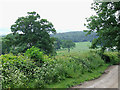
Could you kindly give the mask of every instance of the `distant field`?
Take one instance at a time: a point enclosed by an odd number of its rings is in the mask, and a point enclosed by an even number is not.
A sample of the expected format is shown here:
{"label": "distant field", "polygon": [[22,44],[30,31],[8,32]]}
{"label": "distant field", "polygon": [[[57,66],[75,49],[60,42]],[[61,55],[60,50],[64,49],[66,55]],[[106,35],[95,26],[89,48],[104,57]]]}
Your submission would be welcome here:
{"label": "distant field", "polygon": [[[76,47],[70,50],[70,53],[82,53],[88,51],[89,51],[89,47],[91,44],[91,42],[78,42],[77,44],[76,42]],[[62,55],[69,54],[69,53],[67,49],[66,47],[66,49],[62,49],[57,51],[57,55]]]}

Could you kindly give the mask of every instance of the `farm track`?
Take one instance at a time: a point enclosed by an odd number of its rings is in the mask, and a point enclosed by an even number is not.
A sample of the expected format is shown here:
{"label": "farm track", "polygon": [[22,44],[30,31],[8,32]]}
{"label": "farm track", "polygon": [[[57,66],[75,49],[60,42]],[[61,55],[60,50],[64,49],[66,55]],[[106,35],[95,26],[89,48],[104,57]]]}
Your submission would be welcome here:
{"label": "farm track", "polygon": [[[119,67],[118,65],[115,65],[108,67],[108,69],[104,71],[106,72],[99,78],[94,80],[88,81],[85,82],[80,85],[78,85],[71,88],[117,88],[118,88],[119,84],[118,86],[118,67],[120,68],[120,64]],[[120,76],[119,74],[119,79],[120,77]],[[86,90],[86,89],[82,89],[84,90]],[[81,89],[79,89],[81,90],[83,90]],[[119,72],[120,73],[120,70]],[[90,89],[87,89],[88,90]]]}

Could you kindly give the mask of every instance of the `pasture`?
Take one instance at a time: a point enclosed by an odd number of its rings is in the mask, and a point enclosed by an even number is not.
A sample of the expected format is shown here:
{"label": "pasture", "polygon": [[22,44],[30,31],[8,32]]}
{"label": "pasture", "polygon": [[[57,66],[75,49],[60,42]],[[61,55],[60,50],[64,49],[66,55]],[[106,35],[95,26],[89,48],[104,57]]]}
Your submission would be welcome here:
{"label": "pasture", "polygon": [[57,51],[57,55],[59,56],[60,55],[65,55],[69,54],[80,53],[78,54],[82,53],[87,52],[90,50],[89,48],[91,44],[91,42],[77,42],[79,43],[74,43],[76,44],[75,48],[70,49],[70,52],[68,52],[67,48],[65,49],[61,49]]}

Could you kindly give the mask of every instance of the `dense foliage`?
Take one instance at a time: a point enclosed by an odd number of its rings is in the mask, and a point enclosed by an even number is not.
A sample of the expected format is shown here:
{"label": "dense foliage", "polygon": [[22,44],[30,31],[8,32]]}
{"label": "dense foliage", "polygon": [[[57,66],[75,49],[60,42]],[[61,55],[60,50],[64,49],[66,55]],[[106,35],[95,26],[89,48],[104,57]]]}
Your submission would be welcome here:
{"label": "dense foliage", "polygon": [[62,40],[61,40],[57,38],[56,39],[54,42],[54,47],[56,50],[61,49],[62,45]]}
{"label": "dense foliage", "polygon": [[56,35],[51,35],[51,37],[55,37],[62,40],[72,40],[74,42],[85,42],[90,41],[90,42],[95,38],[97,38],[96,33],[93,32],[91,35],[88,35],[86,36],[87,33],[82,31],[76,31],[72,32],[60,33],[54,34]]}
{"label": "dense foliage", "polygon": [[[92,53],[86,55],[86,57],[82,56],[77,56],[73,55],[61,57],[58,57],[54,59],[52,59],[45,55],[41,54],[42,52],[37,49],[39,48],[33,47],[26,51],[25,55],[20,55],[16,56],[12,54],[7,54],[0,56],[0,58],[2,61],[2,73],[3,79],[2,77],[3,88],[43,88],[50,84],[54,83],[59,82],[62,80],[64,80],[67,78],[76,78],[80,76],[86,72],[92,73],[95,69],[104,65],[104,61],[102,60],[98,54]],[[40,62],[36,61],[36,57],[39,60],[41,60],[45,62]],[[39,53],[41,55],[38,57]],[[40,66],[38,65],[41,63],[42,63]],[[41,58],[42,57],[44,58]],[[39,64],[36,64],[37,63]]]}
{"label": "dense foliage", "polygon": [[92,4],[92,8],[96,13],[96,15],[92,16],[89,18],[87,18],[87,23],[88,21],[87,25],[86,25],[89,30],[88,33],[95,32],[96,32],[99,37],[95,40],[94,39],[93,48],[95,48],[97,44],[100,44],[102,47],[103,52],[106,48],[106,47],[110,48],[114,48],[112,47],[116,46],[118,51],[120,51],[120,1],[118,2],[104,2],[100,3],[96,2]]}
{"label": "dense foliage", "polygon": [[[1,54],[0,59],[2,63],[2,76],[3,76],[2,80],[2,84],[3,88],[10,88],[8,87],[13,88],[35,88],[42,87],[43,85],[43,83],[39,81],[40,82],[37,82],[38,83],[40,83],[38,87],[34,86],[35,85],[36,85],[36,81],[36,80],[40,80],[38,79],[41,77],[37,78],[36,74],[39,72],[35,70],[39,69],[40,71],[42,64],[43,66],[43,62],[45,65],[45,62],[49,62],[54,61],[46,55],[42,54],[44,53],[40,51],[38,51],[39,49],[35,47],[31,47],[33,48],[28,49],[25,54],[26,55],[20,55],[16,56],[12,54],[8,54],[2,55]],[[30,84],[32,83],[33,85],[32,87]],[[42,78],[44,76],[43,74]],[[30,51],[33,50],[32,52]],[[41,75],[40,72],[39,74]],[[37,58],[37,62],[36,60]],[[41,80],[42,82],[42,79]]]}
{"label": "dense foliage", "polygon": [[32,78],[33,70],[36,66],[35,67],[34,63],[27,58],[21,55],[17,56],[15,56],[12,54],[5,54],[7,55],[2,55],[0,58],[2,61],[2,77],[3,75],[2,80],[2,87],[5,88],[10,88],[8,87],[17,88],[21,88],[26,87],[28,82],[29,82],[30,78]]}
{"label": "dense foliage", "polygon": [[47,60],[52,61],[52,59],[51,59],[41,51],[40,50],[39,48],[33,46],[29,49],[27,49],[27,51],[23,54],[34,61],[37,66],[42,66],[43,63],[49,61]]}
{"label": "dense foliage", "polygon": [[35,46],[39,48],[45,52],[45,53],[50,54],[54,52],[53,43],[54,39],[50,37],[50,33],[55,33],[56,31],[53,26],[53,24],[45,19],[40,19],[40,15],[35,12],[27,12],[28,16],[23,17],[19,17],[16,21],[11,27],[11,31],[12,33],[7,35],[4,39],[3,42],[4,43],[5,43],[7,47],[10,47],[10,51],[15,54],[19,53],[24,52],[29,48],[32,48],[30,47]]}
{"label": "dense foliage", "polygon": [[112,64],[120,64],[120,54],[117,52],[106,52],[103,54],[104,58],[102,58],[106,60],[109,59],[109,62]]}

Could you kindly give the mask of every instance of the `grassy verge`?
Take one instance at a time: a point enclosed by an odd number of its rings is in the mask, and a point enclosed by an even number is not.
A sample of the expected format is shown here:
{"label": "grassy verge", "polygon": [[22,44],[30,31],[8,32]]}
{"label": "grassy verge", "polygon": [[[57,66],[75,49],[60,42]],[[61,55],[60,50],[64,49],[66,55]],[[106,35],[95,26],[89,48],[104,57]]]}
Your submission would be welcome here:
{"label": "grassy verge", "polygon": [[106,70],[109,65],[108,64],[104,64],[106,65],[100,67],[96,69],[91,73],[85,72],[87,73],[85,73],[79,77],[73,78],[66,78],[65,80],[58,83],[54,83],[46,86],[48,88],[68,88],[73,86],[78,85],[83,82],[95,79],[101,76],[104,71]]}

